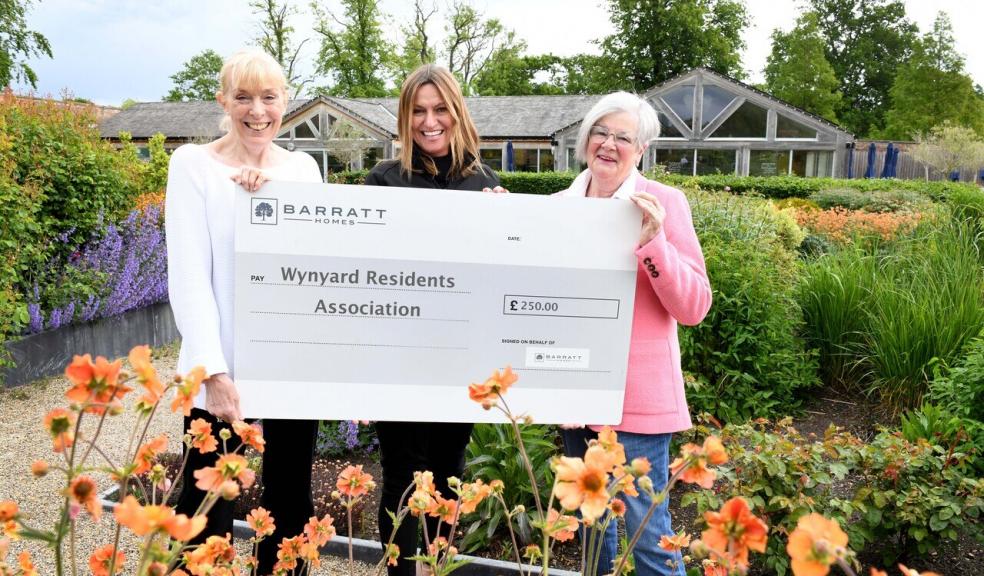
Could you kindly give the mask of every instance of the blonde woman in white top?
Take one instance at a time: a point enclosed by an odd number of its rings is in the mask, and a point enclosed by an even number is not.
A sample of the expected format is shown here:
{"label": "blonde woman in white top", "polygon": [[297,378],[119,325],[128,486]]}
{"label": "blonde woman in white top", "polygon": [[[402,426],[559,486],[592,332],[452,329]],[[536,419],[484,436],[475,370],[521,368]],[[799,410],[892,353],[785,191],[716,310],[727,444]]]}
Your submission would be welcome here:
{"label": "blonde woman in white top", "polygon": [[[286,80],[278,63],[260,50],[244,50],[227,59],[220,74],[221,89],[216,98],[227,114],[223,120],[224,136],[206,145],[185,145],[176,150],[171,157],[166,197],[166,230],[168,254],[170,301],[182,340],[177,371],[184,372],[199,364],[205,367],[208,377],[190,417],[185,418],[185,430],[196,417],[212,422],[213,434],[242,417],[233,371],[233,292],[234,242],[233,206],[235,194],[257,191],[267,180],[321,182],[320,169],[307,153],[289,152],[273,144],[288,103]],[[259,574],[270,574],[276,561],[276,548],[282,537],[296,537],[314,511],[310,493],[311,467],[318,422],[299,420],[265,420],[262,425],[267,444],[263,457],[263,505],[275,517],[276,533],[262,542],[259,552]],[[217,453],[203,454],[191,448],[177,511],[191,515],[197,508],[204,494],[194,486],[193,471],[214,464]],[[233,504],[221,499],[209,513],[208,525],[196,541],[232,532]]]}

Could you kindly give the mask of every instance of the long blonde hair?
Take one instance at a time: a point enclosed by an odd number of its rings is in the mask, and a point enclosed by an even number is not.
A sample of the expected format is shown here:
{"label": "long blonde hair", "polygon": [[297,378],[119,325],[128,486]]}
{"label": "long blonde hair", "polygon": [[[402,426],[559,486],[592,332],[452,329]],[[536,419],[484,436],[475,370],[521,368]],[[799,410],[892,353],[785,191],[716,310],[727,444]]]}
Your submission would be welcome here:
{"label": "long blonde hair", "polygon": [[[447,106],[454,121],[450,136],[451,170],[451,177],[469,176],[479,170],[483,170],[479,155],[479,138],[477,130],[466,106],[458,82],[447,69],[433,64],[424,64],[411,73],[402,84],[400,95],[398,113],[398,135],[401,146],[399,157],[402,174],[409,175],[413,170],[412,162],[414,145],[412,127],[414,103],[417,92],[422,85],[429,84],[434,86]],[[432,175],[437,175],[437,168],[431,159],[425,155],[424,160],[425,169]]]}

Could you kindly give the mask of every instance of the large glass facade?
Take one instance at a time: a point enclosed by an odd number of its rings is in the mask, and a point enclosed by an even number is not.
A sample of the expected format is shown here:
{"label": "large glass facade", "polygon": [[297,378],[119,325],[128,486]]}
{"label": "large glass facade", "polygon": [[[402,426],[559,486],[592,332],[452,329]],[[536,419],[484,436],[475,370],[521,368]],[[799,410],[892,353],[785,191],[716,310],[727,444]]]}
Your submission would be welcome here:
{"label": "large glass facade", "polygon": [[735,174],[737,165],[737,149],[725,149],[721,150],[709,149],[697,149],[696,172],[697,175],[714,174]]}
{"label": "large glass facade", "polygon": [[694,98],[695,86],[691,84],[687,84],[673,88],[660,97],[666,105],[684,122],[687,127],[692,127],[692,122],[694,111]]}
{"label": "large glass facade", "polygon": [[702,128],[706,128],[735,98],[733,94],[723,88],[713,85],[706,84],[703,86],[702,107]]}
{"label": "large glass facade", "polygon": [[670,120],[668,116],[662,112],[658,112],[658,117],[660,125],[660,131],[659,138],[682,138],[683,134],[677,128]]}
{"label": "large glass facade", "polygon": [[805,177],[831,177],[833,158],[833,152],[829,151],[810,151],[796,150],[792,152],[793,156],[792,161],[792,174]]}
{"label": "large glass facade", "polygon": [[803,124],[788,118],[780,114],[777,114],[776,139],[787,139],[791,138],[800,139],[817,139],[817,131]]}
{"label": "large glass facade", "polygon": [[655,163],[664,167],[668,173],[686,175],[693,175],[693,169],[695,153],[695,149],[673,149],[657,148],[655,155]]}
{"label": "large glass facade", "polygon": [[554,157],[552,149],[539,149],[539,159],[538,163],[540,172],[554,171]]}
{"label": "large glass facade", "polygon": [[787,175],[789,172],[789,151],[763,150],[751,150],[749,153],[749,176],[766,176]]}
{"label": "large glass facade", "polygon": [[746,101],[725,120],[709,137],[714,138],[744,138],[765,139],[767,132],[767,110],[761,107]]}

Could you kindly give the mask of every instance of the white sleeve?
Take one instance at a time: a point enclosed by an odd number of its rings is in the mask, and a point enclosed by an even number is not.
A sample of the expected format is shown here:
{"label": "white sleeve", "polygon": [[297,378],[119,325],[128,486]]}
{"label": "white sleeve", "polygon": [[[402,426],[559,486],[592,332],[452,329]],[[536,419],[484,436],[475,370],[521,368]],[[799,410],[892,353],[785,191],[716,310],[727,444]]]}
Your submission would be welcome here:
{"label": "white sleeve", "polygon": [[187,146],[175,151],[170,159],[165,204],[165,223],[168,263],[168,285],[170,302],[178,329],[183,340],[182,349],[186,354],[184,366],[204,366],[209,376],[230,371],[222,350],[219,313],[212,285],[212,248],[206,210],[204,165],[195,157],[193,148]]}

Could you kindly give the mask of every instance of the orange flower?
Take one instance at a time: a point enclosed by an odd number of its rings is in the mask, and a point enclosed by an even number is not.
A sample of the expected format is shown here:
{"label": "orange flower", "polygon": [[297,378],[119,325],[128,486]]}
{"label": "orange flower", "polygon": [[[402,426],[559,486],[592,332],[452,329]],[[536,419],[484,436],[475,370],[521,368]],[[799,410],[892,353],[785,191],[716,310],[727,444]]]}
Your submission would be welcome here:
{"label": "orange flower", "polygon": [[432,504],[427,511],[428,515],[435,517],[439,517],[441,521],[451,525],[455,521],[457,514],[457,501],[443,498],[438,492],[434,498]]}
{"label": "orange flower", "polygon": [[794,531],[790,534],[786,549],[791,559],[791,567],[795,576],[825,576],[829,573],[831,565],[844,556],[849,537],[841,530],[836,520],[830,520],[817,513],[811,513],[800,518]]}
{"label": "orange flower", "polygon": [[888,574],[884,571],[871,567],[870,570],[870,576],[888,576]]}
{"label": "orange flower", "polygon": [[191,436],[192,447],[197,449],[201,453],[209,453],[215,451],[218,445],[217,441],[212,432],[211,424],[202,418],[197,418],[191,422],[187,433]]}
{"label": "orange flower", "polygon": [[43,460],[39,459],[33,461],[31,465],[31,470],[32,474],[36,477],[43,477],[48,473],[49,469],[49,464]]}
{"label": "orange flower", "polygon": [[153,464],[159,454],[166,450],[168,442],[167,436],[163,434],[143,445],[138,450],[135,459],[136,466],[132,474],[139,475],[149,472]]}
{"label": "orange flower", "polygon": [[294,570],[297,566],[297,562],[304,540],[303,536],[299,536],[292,538],[284,538],[279,546],[277,555],[278,559],[277,565],[275,566],[274,573],[277,573],[278,568],[288,571]]}
{"label": "orange flower", "polygon": [[319,520],[315,517],[311,517],[304,528],[304,535],[308,541],[315,545],[315,549],[325,545],[336,533],[333,523],[333,518],[327,514]]}
{"label": "orange flower", "polygon": [[185,514],[175,514],[174,510],[166,506],[160,505],[141,506],[134,497],[130,494],[114,509],[114,515],[118,523],[128,528],[139,536],[145,536],[153,532],[160,530],[166,531],[175,540],[186,541],[195,537],[204,529],[206,522],[206,517],[199,515],[189,519]]}
{"label": "orange flower", "polygon": [[20,576],[38,576],[38,573],[31,559],[29,551],[22,551],[18,557],[18,563],[21,570]]}
{"label": "orange flower", "polygon": [[434,505],[435,497],[438,494],[432,494],[426,491],[417,489],[412,493],[408,501],[408,506],[412,514],[416,517],[418,517],[422,514],[426,514]]}
{"label": "orange flower", "polygon": [[17,522],[14,520],[8,520],[8,521],[0,523],[0,535],[8,537],[14,539],[19,539],[19,530]]}
{"label": "orange flower", "polygon": [[201,366],[196,366],[184,377],[181,380],[176,390],[175,397],[171,405],[172,412],[176,412],[181,411],[184,416],[189,416],[194,403],[194,399],[198,395],[201,384],[206,378],[205,368]]}
{"label": "orange flower", "polygon": [[340,493],[351,498],[356,498],[366,494],[375,487],[372,476],[362,471],[362,465],[352,466],[350,465],[342,471],[337,480],[336,486]]}
{"label": "orange flower", "polygon": [[314,542],[303,541],[300,546],[298,553],[299,558],[303,559],[309,567],[309,570],[320,567],[320,555],[319,548]]}
{"label": "orange flower", "polygon": [[415,490],[425,492],[432,495],[436,492],[433,479],[433,473],[430,471],[414,471],[414,478]]}
{"label": "orange flower", "polygon": [[721,464],[727,461],[727,454],[718,438],[714,436],[708,436],[701,447],[688,443],[681,448],[681,457],[676,458],[671,464],[670,471],[673,476],[681,472],[679,477],[682,481],[695,484],[707,489],[711,488],[716,477],[716,472],[707,468],[707,464]]}
{"label": "orange flower", "polygon": [[618,469],[626,463],[626,458],[624,448],[617,440],[617,434],[610,426],[605,426],[598,434],[598,436],[594,443],[601,447],[607,452],[612,455],[613,461],[613,468],[610,472],[614,474],[620,471]]}
{"label": "orange flower", "polygon": [[661,535],[659,547],[666,551],[673,552],[678,551],[690,545],[690,536],[684,532],[671,536]]}
{"label": "orange flower", "polygon": [[265,446],[265,442],[260,427],[256,425],[252,425],[242,421],[235,421],[232,425],[234,432],[239,436],[243,443],[250,446],[260,453],[264,452]]}
{"label": "orange flower", "polygon": [[897,565],[904,576],[940,576],[936,573],[927,571],[921,573],[914,569],[908,568],[901,563]]}
{"label": "orange flower", "polygon": [[400,552],[398,545],[392,543],[387,545],[385,555],[387,562],[387,566],[397,566],[398,561]]}
{"label": "orange flower", "polygon": [[66,392],[66,396],[70,401],[85,406],[85,411],[100,414],[104,412],[108,406],[113,411],[121,408],[120,399],[133,389],[117,382],[122,364],[122,360],[117,360],[111,363],[104,357],[98,356],[94,362],[89,354],[82,356],[75,355],[72,362],[65,370],[65,375],[74,385]]}
{"label": "orange flower", "polygon": [[248,466],[246,458],[238,454],[227,454],[220,456],[214,467],[203,468],[192,472],[197,481],[195,486],[202,491],[216,491],[220,489],[224,481],[236,479],[244,487],[249,488],[255,480],[255,473]]}
{"label": "orange flower", "polygon": [[73,429],[76,422],[76,414],[63,408],[56,408],[47,413],[44,419],[44,426],[49,432],[53,440],[53,451],[59,453],[63,452],[66,448],[70,448],[74,443],[74,433]]}
{"label": "orange flower", "polygon": [[578,528],[578,521],[574,516],[566,515],[561,515],[556,509],[549,509],[544,530],[547,536],[561,542],[572,540]]}
{"label": "orange flower", "polygon": [[128,358],[131,367],[137,375],[137,380],[145,387],[145,394],[139,399],[138,404],[141,409],[148,410],[154,406],[160,399],[164,391],[164,387],[159,379],[155,368],[151,362],[151,349],[144,344],[131,349]]}
{"label": "orange flower", "polygon": [[624,517],[626,510],[626,505],[624,501],[618,498],[613,498],[610,503],[610,509],[615,516],[620,517]]}
{"label": "orange flower", "polygon": [[86,476],[80,475],[73,479],[68,489],[68,493],[69,497],[80,505],[84,506],[93,518],[97,521],[101,518],[102,509],[97,499],[97,485],[92,479]]}
{"label": "orange flower", "polygon": [[461,500],[460,509],[462,514],[468,514],[474,512],[481,501],[490,495],[492,490],[490,486],[483,483],[481,479],[476,479],[475,483],[468,483],[462,484],[460,499]]}
{"label": "orange flower", "polygon": [[236,553],[229,540],[229,536],[221,537],[213,535],[208,537],[205,542],[184,553],[185,568],[194,576],[220,575],[225,576],[239,573],[235,571],[230,570],[236,557]]}
{"label": "orange flower", "polygon": [[743,498],[735,497],[725,503],[719,512],[705,512],[704,516],[709,528],[702,532],[702,540],[705,545],[731,564],[747,569],[749,549],[764,553],[767,540],[768,525],[752,514],[747,503]]}
{"label": "orange flower", "polygon": [[12,520],[17,517],[19,510],[17,503],[11,500],[0,501],[0,522],[6,522]]}
{"label": "orange flower", "polygon": [[497,370],[483,383],[473,383],[469,385],[469,397],[474,401],[481,403],[484,409],[489,409],[497,402],[498,398],[506,392],[510,386],[518,380],[518,376],[513,373],[510,366],[506,366],[502,373]]}
{"label": "orange flower", "polygon": [[[89,562],[89,566],[94,576],[110,576],[110,564],[114,557],[114,547],[111,543],[97,549],[90,557]],[[115,560],[112,574],[117,574],[122,572],[125,560],[125,555],[121,552],[117,551],[115,554]]]}
{"label": "orange flower", "polygon": [[259,507],[250,512],[247,516],[246,521],[249,527],[255,532],[257,537],[264,537],[272,535],[276,528],[274,523],[274,519],[266,509]]}
{"label": "orange flower", "polygon": [[608,505],[609,497],[607,489],[609,476],[608,471],[612,468],[613,456],[598,445],[588,446],[583,460],[579,458],[559,457],[556,466],[556,481],[554,493],[563,508],[567,510],[580,509],[584,522],[589,525],[602,515]]}

